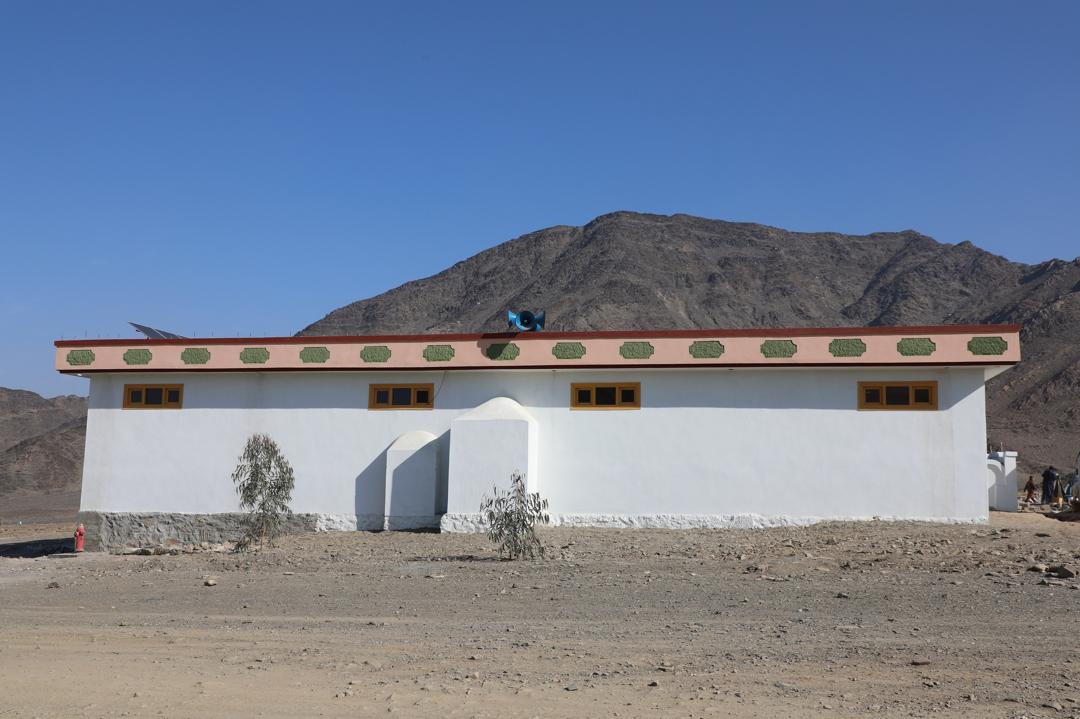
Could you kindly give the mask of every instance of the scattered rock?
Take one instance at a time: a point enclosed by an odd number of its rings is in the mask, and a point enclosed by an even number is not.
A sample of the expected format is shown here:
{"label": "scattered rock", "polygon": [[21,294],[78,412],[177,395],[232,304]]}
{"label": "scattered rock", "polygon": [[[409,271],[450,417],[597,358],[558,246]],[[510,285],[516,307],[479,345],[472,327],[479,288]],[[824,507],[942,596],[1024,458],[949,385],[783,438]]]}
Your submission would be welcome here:
{"label": "scattered rock", "polygon": [[911,661],[911,665],[916,666],[923,666],[928,665],[932,662],[929,658],[921,656],[915,656]]}
{"label": "scattered rock", "polygon": [[1048,571],[1050,567],[1044,563],[1037,563],[1028,567],[1028,571],[1044,573]]}
{"label": "scattered rock", "polygon": [[204,586],[210,587],[215,586],[218,584],[217,580],[213,578],[209,578],[204,581]]}
{"label": "scattered rock", "polygon": [[52,581],[47,584],[47,588],[49,589],[53,589],[60,588],[60,584],[56,581]]}
{"label": "scattered rock", "polygon": [[564,687],[565,691],[578,691],[578,686],[576,682],[571,682]]}
{"label": "scattered rock", "polygon": [[845,599],[851,598],[850,597],[849,593],[841,591],[836,593],[836,598]]}
{"label": "scattered rock", "polygon": [[1075,577],[1076,573],[1072,570],[1064,565],[1055,565],[1049,567],[1046,572],[1060,579],[1067,579]]}
{"label": "scattered rock", "polygon": [[647,686],[652,687],[656,687],[660,686],[660,684],[658,680],[653,680],[649,682],[648,682]]}

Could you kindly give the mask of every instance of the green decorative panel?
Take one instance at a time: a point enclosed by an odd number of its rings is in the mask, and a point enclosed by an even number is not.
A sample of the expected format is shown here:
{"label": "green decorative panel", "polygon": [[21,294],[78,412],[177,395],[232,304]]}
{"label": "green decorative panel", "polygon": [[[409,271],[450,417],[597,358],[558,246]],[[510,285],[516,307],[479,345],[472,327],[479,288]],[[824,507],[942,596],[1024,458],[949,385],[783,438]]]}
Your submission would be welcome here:
{"label": "green decorative panel", "polygon": [[1008,348],[1008,344],[1006,340],[999,336],[989,336],[985,337],[975,337],[970,340],[967,345],[969,351],[975,355],[1001,355],[1005,353]]}
{"label": "green decorative panel", "polygon": [[830,342],[829,351],[834,357],[861,357],[866,351],[867,347],[863,340],[856,338],[847,338],[843,339],[834,339]]}
{"label": "green decorative panel", "polygon": [[391,351],[389,347],[385,346],[365,346],[360,353],[361,360],[367,363],[383,363],[388,361],[391,356]]}
{"label": "green decorative panel", "polygon": [[304,347],[299,354],[301,361],[305,363],[324,363],[330,358],[330,352],[327,347],[318,346],[316,347]]}
{"label": "green decorative panel", "polygon": [[936,350],[936,344],[929,338],[903,338],[897,342],[897,350],[900,355],[905,356],[931,356]]}
{"label": "green decorative panel", "polygon": [[555,358],[560,360],[579,359],[583,357],[586,353],[586,348],[581,342],[558,342],[552,348],[552,353]]}
{"label": "green decorative panel", "polygon": [[433,362],[450,361],[455,355],[455,351],[452,345],[428,345],[423,352],[423,357],[426,361]]}
{"label": "green decorative panel", "polygon": [[797,351],[797,346],[792,340],[766,340],[761,344],[760,349],[762,355],[767,358],[789,358],[795,355]]}
{"label": "green decorative panel", "polygon": [[200,365],[205,364],[209,361],[211,354],[207,348],[185,348],[181,354],[181,359],[185,364],[192,365]]}
{"label": "green decorative panel", "polygon": [[514,343],[496,343],[488,346],[485,351],[485,355],[491,360],[510,361],[516,359],[520,353],[520,348]]}
{"label": "green decorative panel", "polygon": [[725,350],[724,345],[718,341],[695,341],[689,347],[689,354],[693,357],[697,359],[718,358],[722,356]]}
{"label": "green decorative panel", "polygon": [[76,366],[86,366],[92,364],[95,360],[95,353],[91,350],[70,350],[66,356],[66,360],[69,365]]}
{"label": "green decorative panel", "polygon": [[648,359],[653,355],[655,350],[651,343],[647,342],[624,342],[621,346],[619,352],[624,359],[637,359],[641,360]]}
{"label": "green decorative panel", "polygon": [[266,363],[270,356],[268,349],[259,347],[261,348],[246,348],[240,352],[240,360],[246,364],[257,364]]}
{"label": "green decorative panel", "polygon": [[152,354],[150,350],[146,349],[130,349],[124,352],[123,359],[127,365],[145,365],[149,364],[152,358]]}

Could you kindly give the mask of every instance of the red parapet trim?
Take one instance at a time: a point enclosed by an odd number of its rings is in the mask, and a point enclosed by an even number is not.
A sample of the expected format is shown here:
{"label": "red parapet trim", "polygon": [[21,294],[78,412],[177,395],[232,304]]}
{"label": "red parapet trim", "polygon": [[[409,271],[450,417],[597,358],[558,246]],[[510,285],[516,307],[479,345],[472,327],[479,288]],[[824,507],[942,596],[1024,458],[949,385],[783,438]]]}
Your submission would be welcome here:
{"label": "red parapet trim", "polygon": [[511,367],[483,365],[444,367],[383,367],[367,366],[333,367],[314,366],[310,367],[272,367],[257,369],[242,367],[195,369],[157,369],[145,367],[127,367],[120,369],[57,369],[60,374],[80,375],[105,373],[122,374],[151,373],[164,374],[184,374],[250,372],[295,372],[299,373],[316,372],[415,372],[438,373],[461,371],[567,370],[572,371],[606,370],[693,369],[726,369],[755,368],[796,369],[811,368],[854,369],[887,367],[899,369],[914,367],[935,367],[980,366],[985,367],[1018,365],[1020,361],[972,361],[950,362],[933,361],[917,362],[898,362],[857,363],[832,363],[824,362],[795,364],[761,363],[708,363],[678,364],[606,364],[570,366],[563,364],[524,365]]}
{"label": "red parapet trim", "polygon": [[985,325],[891,326],[812,328],[707,329],[585,331],[563,332],[555,331],[439,334],[343,336],[306,336],[157,339],[106,339],[58,340],[54,342],[56,347],[159,346],[274,345],[364,343],[477,341],[507,339],[516,341],[552,339],[609,339],[776,337],[781,338],[827,336],[842,337],[884,335],[916,335],[1019,332],[1023,326],[1019,324]]}

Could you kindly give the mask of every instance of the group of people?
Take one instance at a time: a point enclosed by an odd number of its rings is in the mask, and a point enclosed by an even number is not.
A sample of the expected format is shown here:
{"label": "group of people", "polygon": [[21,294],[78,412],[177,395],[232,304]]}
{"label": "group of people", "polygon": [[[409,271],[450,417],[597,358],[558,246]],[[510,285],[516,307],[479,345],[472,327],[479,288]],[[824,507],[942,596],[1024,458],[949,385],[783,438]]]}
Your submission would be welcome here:
{"label": "group of people", "polygon": [[[1063,507],[1066,503],[1070,503],[1075,499],[1080,500],[1080,458],[1078,454],[1077,461],[1077,470],[1064,474],[1053,466],[1047,467],[1042,474],[1042,486],[1039,504]],[[1025,487],[1026,496],[1024,501],[1029,504],[1034,504],[1036,487],[1034,477],[1030,476]]]}

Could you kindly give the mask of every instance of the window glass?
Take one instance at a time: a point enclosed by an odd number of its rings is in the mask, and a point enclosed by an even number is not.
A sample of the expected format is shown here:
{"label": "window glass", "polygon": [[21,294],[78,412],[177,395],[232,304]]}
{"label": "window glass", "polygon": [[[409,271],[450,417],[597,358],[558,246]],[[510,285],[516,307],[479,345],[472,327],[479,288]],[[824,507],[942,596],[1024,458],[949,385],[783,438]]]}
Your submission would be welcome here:
{"label": "window glass", "polygon": [[369,409],[393,410],[408,409],[433,409],[434,386],[430,384],[403,384],[401,385],[369,385]]}
{"label": "window glass", "polygon": [[123,404],[124,409],[140,409],[144,408],[161,409],[165,408],[172,409],[180,409],[182,405],[182,385],[124,385]]}
{"label": "window glass", "polygon": [[896,381],[894,382],[859,382],[857,396],[858,408],[862,410],[938,410],[937,381],[904,382]]}
{"label": "window glass", "polygon": [[910,388],[905,385],[900,386],[894,385],[887,385],[885,389],[885,404],[889,406],[904,406],[910,404]]}
{"label": "window glass", "polygon": [[571,385],[570,407],[576,409],[636,409],[640,407],[640,383],[610,384],[576,383]]}
{"label": "window glass", "polygon": [[616,388],[609,386],[600,386],[595,388],[595,402],[596,406],[614,406],[616,403]]}

